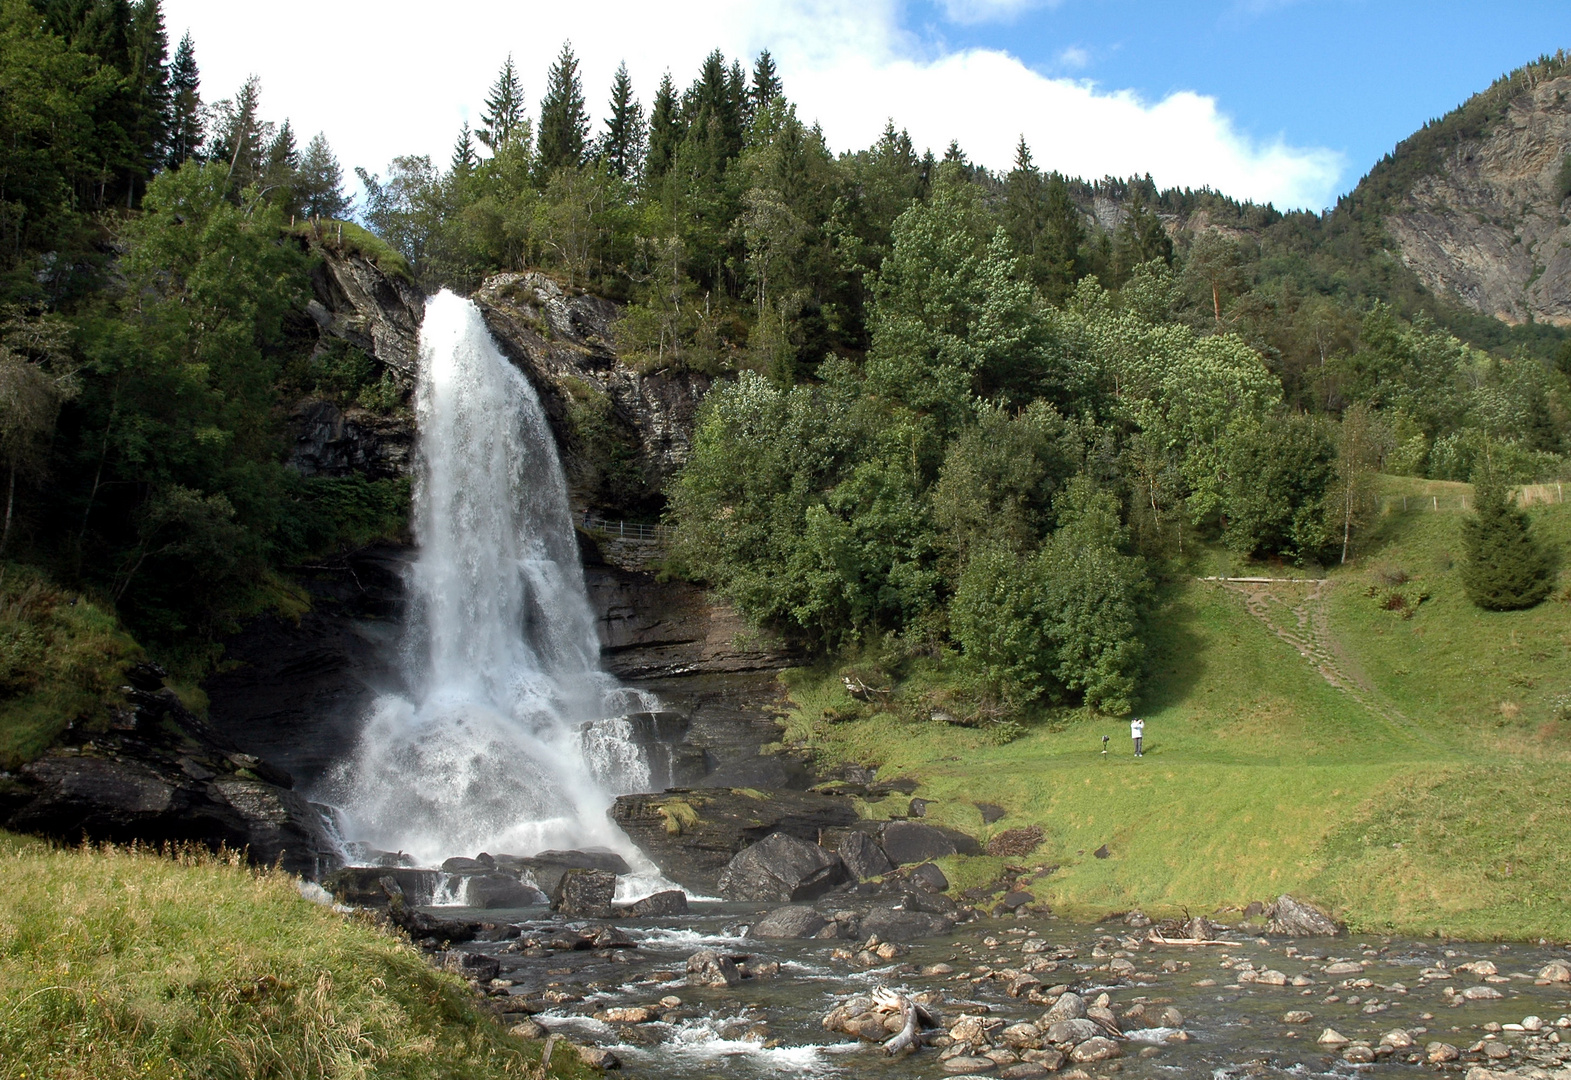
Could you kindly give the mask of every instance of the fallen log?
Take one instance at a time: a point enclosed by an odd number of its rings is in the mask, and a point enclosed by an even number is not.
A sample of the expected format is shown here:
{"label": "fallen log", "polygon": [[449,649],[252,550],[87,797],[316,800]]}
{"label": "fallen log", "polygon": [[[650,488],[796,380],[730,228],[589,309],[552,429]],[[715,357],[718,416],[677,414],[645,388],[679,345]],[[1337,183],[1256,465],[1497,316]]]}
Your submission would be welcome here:
{"label": "fallen log", "polygon": [[907,995],[881,988],[873,991],[873,999],[879,1007],[899,1012],[902,1019],[902,1030],[882,1045],[887,1055],[894,1056],[910,1049],[914,1050],[920,1047],[919,1027],[937,1027],[936,1018],[923,1007],[910,999]]}
{"label": "fallen log", "polygon": [[1232,945],[1238,943],[1224,940],[1192,938],[1167,938],[1154,929],[1147,934],[1147,941],[1154,944],[1180,946],[1195,946]]}

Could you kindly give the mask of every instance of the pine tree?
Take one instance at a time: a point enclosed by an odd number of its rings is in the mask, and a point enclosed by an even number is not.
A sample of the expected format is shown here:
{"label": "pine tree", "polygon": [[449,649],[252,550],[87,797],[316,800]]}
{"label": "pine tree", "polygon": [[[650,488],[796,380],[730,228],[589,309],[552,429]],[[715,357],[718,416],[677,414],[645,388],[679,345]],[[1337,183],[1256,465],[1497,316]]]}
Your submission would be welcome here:
{"label": "pine tree", "polygon": [[214,136],[212,158],[227,164],[229,181],[233,190],[243,189],[260,176],[265,165],[266,150],[272,140],[271,126],[260,119],[260,79],[253,74],[246,81],[234,99],[221,101],[215,108],[216,129]]}
{"label": "pine tree", "polygon": [[957,139],[952,139],[945,152],[943,159],[943,163],[964,167],[968,165],[966,156],[959,144]]}
{"label": "pine tree", "polygon": [[1029,147],[1022,135],[1017,146],[1014,166],[1005,179],[1005,196],[1002,218],[1013,248],[1029,276],[1040,286],[1047,277],[1042,253],[1046,228],[1042,178],[1034,165]]}
{"label": "pine tree", "polygon": [[[133,138],[142,159],[142,171],[148,178],[161,168],[168,154],[170,129],[171,95],[167,34],[159,0],[142,0],[132,11],[130,31],[130,69],[129,83],[136,100],[136,124]],[[133,182],[127,198],[133,194],[137,185]]]}
{"label": "pine tree", "polygon": [[1136,265],[1158,259],[1171,264],[1173,256],[1173,244],[1158,216],[1147,207],[1143,197],[1137,194],[1128,208],[1124,221],[1119,227],[1113,241],[1114,284],[1122,285]]}
{"label": "pine tree", "polygon": [[599,155],[613,172],[624,180],[636,178],[642,160],[645,138],[643,112],[640,104],[634,96],[630,77],[625,62],[618,67],[612,86],[609,117],[606,122],[606,131],[599,146]]}
{"label": "pine tree", "polygon": [[767,49],[760,52],[754,66],[752,87],[750,92],[752,109],[756,112],[764,108],[784,91],[778,77],[776,65],[770,53]]}
{"label": "pine tree", "polygon": [[1464,590],[1473,605],[1489,610],[1517,610],[1535,606],[1547,596],[1553,585],[1553,565],[1549,554],[1533,536],[1528,515],[1511,504],[1510,494],[1491,469],[1482,476],[1475,489],[1475,514],[1462,522],[1463,561],[1459,569]]}
{"label": "pine tree", "polygon": [[460,134],[455,144],[450,166],[451,172],[458,176],[468,176],[478,164],[478,159],[474,146],[473,133],[466,121],[462,126]]}
{"label": "pine tree", "polygon": [[173,168],[194,157],[199,158],[203,139],[203,127],[201,119],[200,74],[194,54],[194,43],[188,31],[181,39],[170,68],[170,111],[168,125],[169,134],[167,164]]}
{"label": "pine tree", "polygon": [[537,167],[543,176],[558,167],[576,168],[583,163],[590,127],[578,69],[579,64],[569,42],[564,42],[561,52],[549,71],[546,92],[542,103],[538,144]]}
{"label": "pine tree", "polygon": [[1067,182],[1063,176],[1055,171],[1048,179],[1046,184],[1043,233],[1038,254],[1043,276],[1042,287],[1050,300],[1061,300],[1072,292],[1084,269],[1084,262],[1081,252],[1085,234],[1081,213],[1072,200]]}
{"label": "pine tree", "polygon": [[509,54],[487,97],[480,127],[475,133],[479,141],[494,152],[522,133],[525,113],[524,95],[511,54]]}
{"label": "pine tree", "polygon": [[655,97],[650,117],[648,150],[645,167],[646,179],[657,180],[665,175],[672,165],[678,148],[685,134],[682,114],[672,78],[668,70],[663,76]]}
{"label": "pine tree", "polygon": [[308,217],[331,219],[344,219],[351,210],[351,201],[343,191],[343,176],[339,161],[334,154],[324,133],[318,132],[310,141],[300,161],[295,189],[301,213]]}

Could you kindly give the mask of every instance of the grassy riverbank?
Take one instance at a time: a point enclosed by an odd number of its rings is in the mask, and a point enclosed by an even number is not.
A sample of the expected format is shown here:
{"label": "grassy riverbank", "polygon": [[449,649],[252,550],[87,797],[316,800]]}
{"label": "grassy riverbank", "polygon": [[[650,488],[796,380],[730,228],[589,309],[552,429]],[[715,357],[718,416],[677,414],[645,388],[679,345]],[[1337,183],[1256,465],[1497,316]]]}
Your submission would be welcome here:
{"label": "grassy riverbank", "polygon": [[[174,859],[113,849],[65,849],[0,833],[0,1076],[7,1080],[221,1076],[399,1077],[420,1080],[538,1077],[539,1045],[511,1037],[483,1011],[460,978],[435,971],[411,945],[367,922],[304,900],[290,875],[255,871],[207,854]],[[589,1074],[564,1050],[555,1055],[553,1075]]]}
{"label": "grassy riverbank", "polygon": [[[1388,509],[1362,558],[1329,574],[1327,584],[1242,587],[1183,578],[1166,589],[1153,621],[1149,670],[1138,711],[1147,721],[1147,755],[1134,760],[1125,721],[1077,713],[1031,721],[1022,737],[998,746],[983,732],[883,713],[832,723],[857,710],[831,671],[799,671],[787,676],[795,704],[788,738],[807,739],[829,755],[879,763],[882,776],[910,775],[922,782],[917,795],[936,801],[928,816],[985,837],[1009,827],[1039,824],[1047,839],[1026,865],[1059,865],[1035,889],[1060,911],[1091,916],[1140,904],[1151,912],[1208,911],[1290,891],[1328,903],[1359,929],[1406,933],[1571,939],[1571,880],[1564,875],[1564,837],[1571,828],[1571,732],[1556,700],[1571,691],[1571,608],[1562,593],[1529,612],[1486,613],[1466,603],[1455,569],[1463,487],[1392,479]],[[1559,504],[1533,510],[1540,536],[1571,551],[1571,512]],[[976,859],[950,867],[964,885],[988,880],[1004,860]],[[1209,553],[1192,567],[1199,575],[1239,568]],[[984,827],[976,801],[1002,804],[1008,815]],[[873,814],[904,810],[902,800],[869,806]],[[1111,736],[1109,757],[1100,755],[1103,734]],[[1092,857],[1105,843],[1112,857]]]}

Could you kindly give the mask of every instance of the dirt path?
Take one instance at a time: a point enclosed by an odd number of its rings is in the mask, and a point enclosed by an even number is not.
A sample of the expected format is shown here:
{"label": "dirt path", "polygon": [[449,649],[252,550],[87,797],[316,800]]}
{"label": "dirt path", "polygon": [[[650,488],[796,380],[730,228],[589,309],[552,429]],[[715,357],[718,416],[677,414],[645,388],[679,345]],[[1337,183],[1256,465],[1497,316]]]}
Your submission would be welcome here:
{"label": "dirt path", "polygon": [[1330,628],[1326,599],[1335,584],[1325,579],[1238,580],[1210,579],[1243,598],[1246,609],[1279,638],[1293,647],[1326,681],[1401,734],[1439,749],[1443,746],[1423,726],[1396,708],[1364,679],[1347,668],[1341,646]]}

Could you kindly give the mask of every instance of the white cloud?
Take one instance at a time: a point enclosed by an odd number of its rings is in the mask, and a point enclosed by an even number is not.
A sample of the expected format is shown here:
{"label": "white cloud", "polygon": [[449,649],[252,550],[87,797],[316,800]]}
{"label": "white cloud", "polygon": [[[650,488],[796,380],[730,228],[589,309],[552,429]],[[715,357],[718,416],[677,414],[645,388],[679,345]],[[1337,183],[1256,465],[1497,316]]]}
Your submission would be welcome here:
{"label": "white cloud", "polygon": [[1150,172],[1160,186],[1211,186],[1236,197],[1318,208],[1329,203],[1345,163],[1334,151],[1254,138],[1238,130],[1213,99],[1184,91],[1154,102],[1085,82],[1045,77],[1000,50],[938,50],[902,28],[899,0],[784,0],[755,4],[692,0],[678,7],[620,0],[589,5],[520,5],[514,0],[451,0],[435,17],[430,4],[413,0],[274,0],[263,20],[241,6],[202,0],[164,0],[172,38],[191,28],[208,100],[230,94],[249,73],[261,74],[267,115],[291,118],[302,140],[323,129],[345,164],[379,170],[397,153],[425,153],[445,164],[460,123],[476,119],[488,86],[509,51],[525,77],[530,107],[538,106],[546,70],[565,38],[576,45],[591,111],[602,110],[614,67],[625,58],[646,105],[668,67],[680,85],[692,79],[704,55],[715,46],[745,62],[763,47],[775,53],[786,88],[805,119],[819,121],[836,151],[868,146],[889,118],[909,129],[918,146],[941,150],[955,137],[975,162],[1006,169],[1023,132],[1040,166],[1086,177]]}

